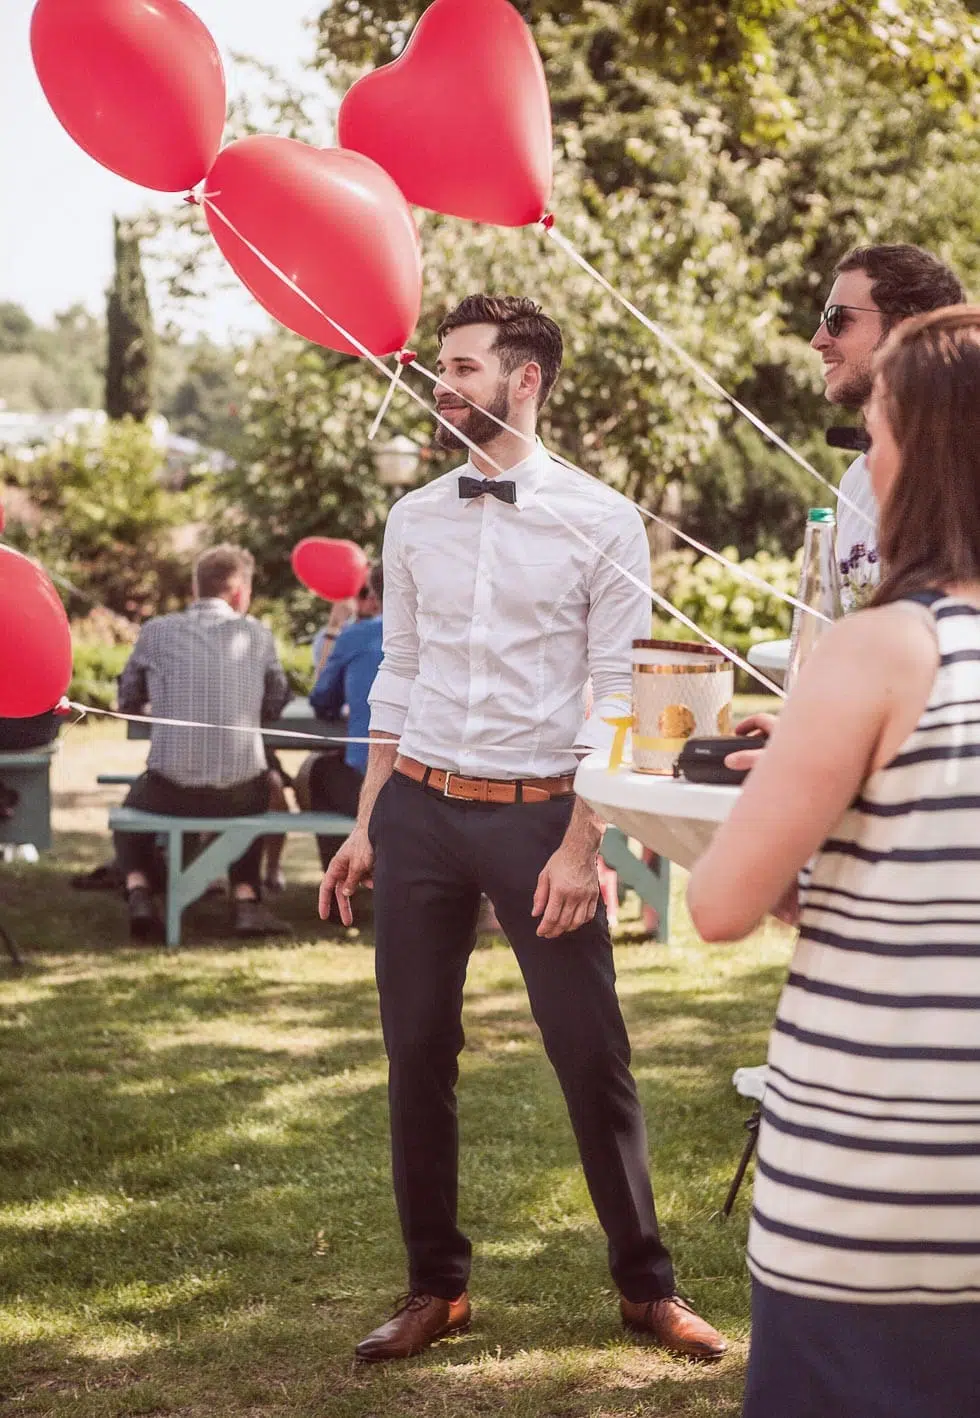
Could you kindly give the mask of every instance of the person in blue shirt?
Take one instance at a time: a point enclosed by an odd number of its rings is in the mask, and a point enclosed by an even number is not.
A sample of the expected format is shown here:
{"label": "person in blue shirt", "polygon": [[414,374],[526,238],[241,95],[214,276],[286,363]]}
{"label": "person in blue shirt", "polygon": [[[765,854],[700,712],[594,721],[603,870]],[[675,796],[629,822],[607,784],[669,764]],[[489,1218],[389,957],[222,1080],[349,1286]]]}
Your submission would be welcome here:
{"label": "person in blue shirt", "polygon": [[[368,582],[358,601],[358,619],[350,622],[340,631],[308,698],[318,718],[335,720],[347,707],[347,732],[351,739],[367,739],[370,720],[369,694],[382,659],[382,616],[383,574],[380,562],[371,569]],[[368,758],[368,743],[351,742],[345,746],[343,755],[326,752],[318,754],[309,774],[310,805],[313,811],[331,811],[354,817]],[[317,837],[321,860],[325,869],[344,838]]]}

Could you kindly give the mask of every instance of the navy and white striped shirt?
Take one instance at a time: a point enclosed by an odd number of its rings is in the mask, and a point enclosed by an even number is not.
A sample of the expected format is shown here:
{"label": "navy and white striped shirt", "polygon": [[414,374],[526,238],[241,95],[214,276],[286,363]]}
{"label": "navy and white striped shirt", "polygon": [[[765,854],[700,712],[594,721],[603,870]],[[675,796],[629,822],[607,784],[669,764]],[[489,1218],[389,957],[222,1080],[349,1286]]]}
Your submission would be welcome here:
{"label": "navy and white striped shirt", "polygon": [[873,774],[813,861],[801,890],[801,933],[772,1034],[749,1246],[749,1265],[756,1279],[772,1288],[808,1297],[865,1303],[980,1302],[980,611],[944,595],[932,605],[941,660],[930,698],[917,726],[890,764]]}

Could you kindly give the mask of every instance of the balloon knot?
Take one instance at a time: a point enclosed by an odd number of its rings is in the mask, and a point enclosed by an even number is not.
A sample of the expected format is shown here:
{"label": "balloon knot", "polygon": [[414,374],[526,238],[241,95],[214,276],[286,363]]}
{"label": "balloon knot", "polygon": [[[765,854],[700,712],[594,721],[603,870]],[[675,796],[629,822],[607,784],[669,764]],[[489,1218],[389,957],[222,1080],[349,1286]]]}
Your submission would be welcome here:
{"label": "balloon knot", "polygon": [[415,362],[418,356],[416,351],[405,349],[398,354],[398,361],[401,366],[405,367]]}
{"label": "balloon knot", "polygon": [[546,213],[541,219],[541,225],[546,229],[544,230],[549,231],[555,226],[555,216],[551,213]]}
{"label": "balloon knot", "polygon": [[58,702],[54,707],[52,712],[59,717],[70,717],[72,711],[71,706],[66,696],[62,696]]}
{"label": "balloon knot", "polygon": [[197,197],[193,192],[190,192],[184,196],[183,201],[188,204],[193,205],[199,205],[199,201]]}

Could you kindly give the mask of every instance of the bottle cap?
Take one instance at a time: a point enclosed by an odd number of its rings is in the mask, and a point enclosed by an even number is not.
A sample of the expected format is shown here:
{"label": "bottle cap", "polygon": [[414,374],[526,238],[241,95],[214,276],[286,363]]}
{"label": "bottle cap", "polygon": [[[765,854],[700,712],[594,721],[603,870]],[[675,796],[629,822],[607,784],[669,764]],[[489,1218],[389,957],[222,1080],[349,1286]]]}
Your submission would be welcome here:
{"label": "bottle cap", "polygon": [[834,510],[831,508],[811,508],[808,512],[808,523],[826,524],[834,522],[835,518]]}

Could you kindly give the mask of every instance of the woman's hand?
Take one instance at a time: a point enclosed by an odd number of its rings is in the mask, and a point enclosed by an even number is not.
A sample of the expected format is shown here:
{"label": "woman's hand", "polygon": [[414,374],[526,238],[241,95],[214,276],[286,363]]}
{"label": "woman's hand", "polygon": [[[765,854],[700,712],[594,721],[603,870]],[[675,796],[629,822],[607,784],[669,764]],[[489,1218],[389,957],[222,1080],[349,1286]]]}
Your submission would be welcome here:
{"label": "woman's hand", "polygon": [[336,636],[354,616],[356,612],[356,602],[352,599],[344,599],[333,603],[327,620],[326,629],[328,635]]}
{"label": "woman's hand", "polygon": [[[748,737],[762,737],[768,740],[777,722],[777,716],[766,713],[760,713],[748,717],[737,726],[735,731],[736,735]],[[757,764],[760,750],[756,748],[740,751],[736,751],[728,755],[725,760],[725,766],[734,770],[749,771]]]}

